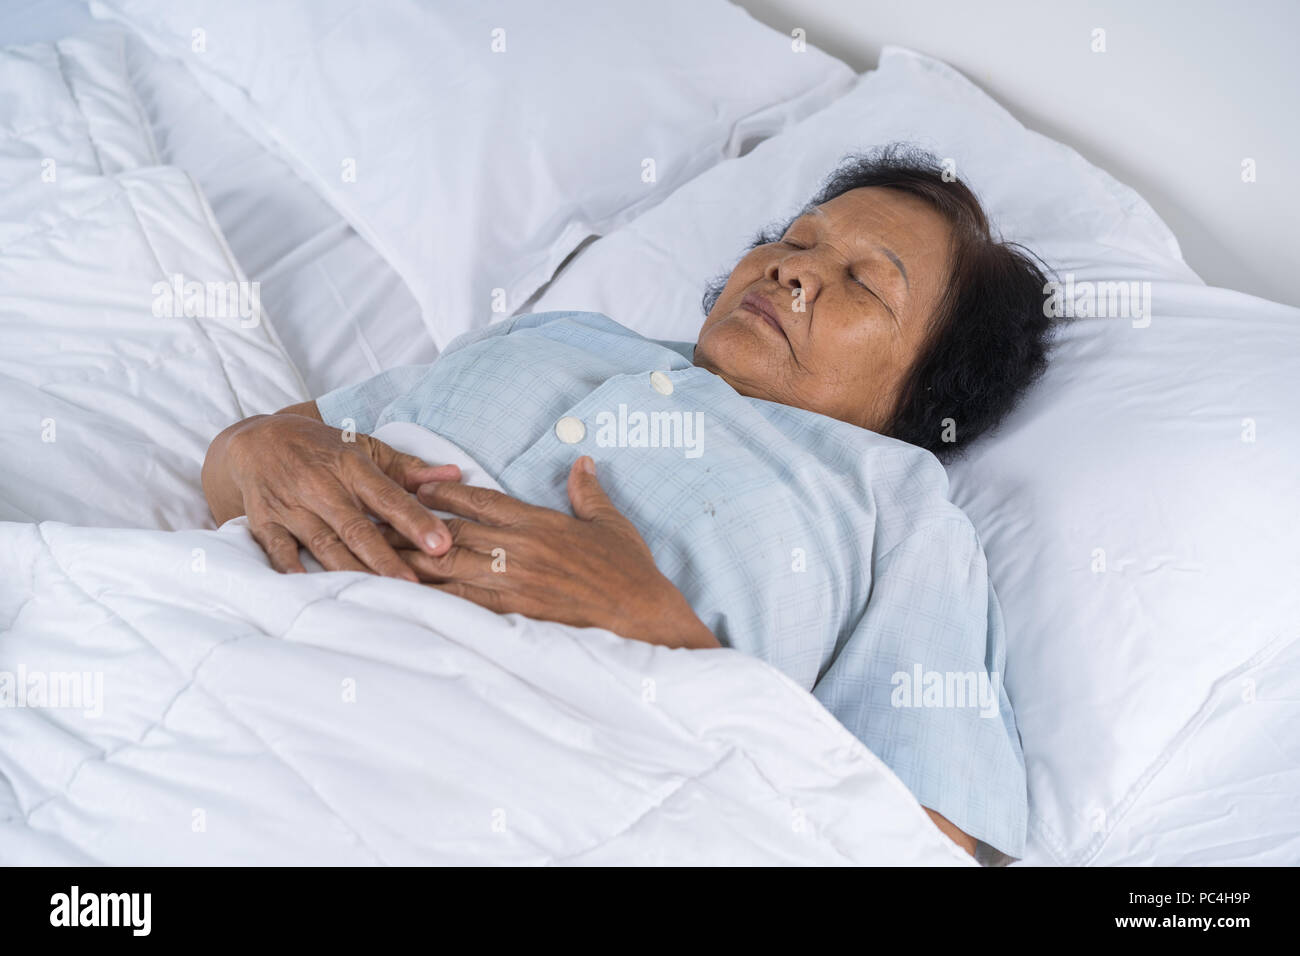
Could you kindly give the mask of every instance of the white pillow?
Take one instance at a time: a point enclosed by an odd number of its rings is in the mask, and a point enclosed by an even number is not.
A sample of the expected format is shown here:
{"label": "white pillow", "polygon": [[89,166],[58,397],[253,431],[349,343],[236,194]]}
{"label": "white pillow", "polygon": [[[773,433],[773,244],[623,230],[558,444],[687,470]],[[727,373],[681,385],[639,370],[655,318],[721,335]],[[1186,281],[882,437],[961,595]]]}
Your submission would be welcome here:
{"label": "white pillow", "polygon": [[[1096,281],[1150,281],[1153,317],[1064,319],[1051,370],[1004,426],[950,468],[954,500],[970,514],[984,544],[1009,631],[1006,683],[1022,734],[1030,787],[1030,861],[1070,863],[1213,858],[1217,840],[1239,857],[1251,826],[1268,833],[1297,832],[1295,794],[1272,802],[1274,820],[1224,812],[1229,796],[1201,760],[1187,761],[1206,713],[1213,711],[1219,740],[1240,720],[1233,767],[1262,781],[1295,774],[1295,758],[1257,730],[1265,717],[1252,709],[1290,675],[1272,669],[1299,635],[1300,403],[1300,310],[1204,285],[1182,261],[1174,236],[1142,199],[1066,147],[1028,131],[954,69],[909,51],[887,47],[878,70],[863,76],[852,93],[738,160],[723,162],[635,221],[584,249],[535,303],[535,310],[596,309],[652,337],[693,340],[702,320],[700,299],[707,277],[730,269],[759,227],[798,211],[843,153],[897,140],[911,141],[955,162],[957,174],[974,188],[1003,235],[1039,253],[1080,294]],[[1178,792],[1183,825],[1137,841],[1123,821],[1159,815],[1142,798],[1149,788],[1153,801]]]}
{"label": "white pillow", "polygon": [[796,213],[845,153],[893,141],[912,142],[954,162],[956,174],[977,190],[988,214],[1009,238],[1021,240],[1050,262],[1079,273],[1089,270],[1109,277],[1119,264],[1125,277],[1169,277],[1200,282],[1182,260],[1176,238],[1142,198],[1064,146],[1028,130],[969,81],[943,63],[902,48],[885,47],[878,70],[862,74],[852,92],[740,159],[727,161],[683,187],[670,200],[583,250],[534,303],[531,312],[571,307],[577,300],[651,336],[693,341],[703,318],[699,305],[707,278],[730,270],[760,227]]}
{"label": "white pillow", "polygon": [[273,4],[236,3],[229,0],[101,0],[92,11],[126,21],[159,51],[183,58],[212,95],[252,132],[270,142],[388,259],[410,287],[440,348],[459,333],[515,311],[584,239],[626,222],[708,167],[829,101],[852,85],[852,70],[812,47],[795,53],[792,42],[723,0],[666,0],[653,4],[424,3],[372,4],[351,0],[286,0]]}

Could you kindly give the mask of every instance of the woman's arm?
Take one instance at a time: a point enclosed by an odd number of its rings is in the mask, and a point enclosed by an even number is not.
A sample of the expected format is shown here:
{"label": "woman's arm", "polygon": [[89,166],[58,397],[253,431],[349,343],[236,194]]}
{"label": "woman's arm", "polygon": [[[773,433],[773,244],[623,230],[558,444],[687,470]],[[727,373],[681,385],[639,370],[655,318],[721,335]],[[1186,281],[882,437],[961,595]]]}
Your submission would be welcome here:
{"label": "woman's arm", "polygon": [[427,481],[459,481],[457,466],[431,466],[366,435],[346,433],[324,424],[314,401],[288,407],[272,415],[253,416],[224,429],[210,445],[202,471],[203,489],[216,522],[247,514],[250,530],[278,572],[302,572],[299,547],[305,546],[327,570],[364,570],[414,581],[417,577],[392,547],[372,518],[384,521],[429,556],[443,554],[451,545],[451,536],[443,522],[420,505],[410,493]]}

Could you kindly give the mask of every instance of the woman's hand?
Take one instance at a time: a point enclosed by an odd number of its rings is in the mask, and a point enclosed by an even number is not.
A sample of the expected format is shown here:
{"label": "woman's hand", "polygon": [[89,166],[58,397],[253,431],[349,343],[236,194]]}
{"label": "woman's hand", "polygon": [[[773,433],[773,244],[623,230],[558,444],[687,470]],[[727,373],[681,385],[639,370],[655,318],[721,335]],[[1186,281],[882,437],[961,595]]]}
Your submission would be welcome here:
{"label": "woman's hand", "polygon": [[601,627],[632,639],[671,646],[700,648],[721,646],[676,587],[657,568],[649,548],[629,520],[614,507],[598,483],[591,459],[585,456],[575,462],[568,479],[568,492],[575,516],[526,504],[493,490],[440,481],[419,487],[418,499],[428,506],[474,520],[451,519],[447,523],[455,545],[441,557],[405,549],[400,554],[433,587],[458,595],[498,613],[512,613],[584,627]]}
{"label": "woman's hand", "polygon": [[301,543],[328,570],[361,570],[416,582],[417,576],[392,547],[370,516],[381,519],[430,556],[444,554],[452,544],[446,524],[419,504],[410,492],[430,481],[459,481],[457,466],[431,466],[366,435],[353,436],[323,424],[312,402],[271,415],[249,418],[223,431],[211,444],[203,470],[203,486],[217,523],[245,513],[252,533],[278,572],[304,572],[298,551]]}

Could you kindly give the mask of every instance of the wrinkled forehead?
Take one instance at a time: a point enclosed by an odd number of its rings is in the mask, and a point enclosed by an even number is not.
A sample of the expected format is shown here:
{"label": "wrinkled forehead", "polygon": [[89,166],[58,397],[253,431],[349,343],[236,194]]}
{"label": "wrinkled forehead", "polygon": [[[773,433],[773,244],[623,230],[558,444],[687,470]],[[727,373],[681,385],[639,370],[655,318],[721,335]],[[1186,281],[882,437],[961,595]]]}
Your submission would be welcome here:
{"label": "wrinkled forehead", "polygon": [[922,198],[897,189],[885,187],[861,187],[846,192],[819,205],[808,203],[800,212],[796,221],[830,232],[832,238],[842,243],[858,242],[874,245],[883,243],[902,254],[904,250],[924,251],[929,247],[947,248],[951,235],[951,226],[942,214]]}
{"label": "wrinkled forehead", "polygon": [[898,271],[909,288],[920,285],[923,289],[942,282],[947,273],[953,238],[952,226],[940,212],[923,199],[900,190],[883,187],[864,187],[848,191],[820,205],[807,204],[791,226],[794,231],[811,230],[850,257],[884,258]]}

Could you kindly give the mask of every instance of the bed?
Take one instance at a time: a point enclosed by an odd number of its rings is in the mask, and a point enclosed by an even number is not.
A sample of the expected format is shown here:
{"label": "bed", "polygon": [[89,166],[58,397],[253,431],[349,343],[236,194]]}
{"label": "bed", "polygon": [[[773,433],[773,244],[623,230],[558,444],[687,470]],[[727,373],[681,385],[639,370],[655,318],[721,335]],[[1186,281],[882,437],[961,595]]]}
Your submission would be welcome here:
{"label": "bed", "polygon": [[[239,4],[104,1],[9,6],[0,25],[0,88],[15,92],[0,115],[0,398],[9,410],[0,427],[0,857],[0,863],[355,863],[968,865],[889,768],[776,669],[732,651],[670,652],[599,632],[494,615],[448,595],[359,574],[276,576],[239,520],[214,528],[197,479],[208,440],[230,421],[294,403],[393,366],[431,361],[456,333],[523,311],[597,309],[656,339],[694,336],[702,284],[762,225],[799,206],[840,153],[875,140],[909,139],[954,159],[1008,235],[1029,244],[1075,287],[1126,298],[1127,312],[1065,316],[1051,373],[1011,421],[949,471],[953,497],[977,526],[1008,621],[1008,687],[1020,724],[1030,788],[1030,864],[1256,864],[1300,862],[1300,752],[1289,730],[1300,717],[1300,425],[1295,424],[1300,311],[1203,283],[1182,260],[1176,238],[1143,199],[1063,146],[1025,129],[950,67],[898,47],[862,76],[719,3],[694,6],[696,40],[639,29],[639,61],[623,72],[598,52],[628,28],[613,18],[539,24],[509,3],[482,15],[402,5],[373,18],[349,2],[279,4],[260,38],[233,44],[248,16]],[[584,70],[612,78],[586,105],[589,128],[637,141],[615,156],[581,141],[556,92],[588,83]],[[564,30],[582,30],[583,69],[549,71],[522,107],[506,98]],[[499,99],[472,116],[451,96],[429,126],[464,137],[422,136],[414,120],[431,84],[451,82]],[[682,67],[724,35],[759,78]],[[400,38],[430,30],[483,42],[435,63]],[[420,177],[479,149],[494,157],[481,168]],[[380,43],[385,66],[347,53]],[[212,309],[213,289],[244,294]]]}

